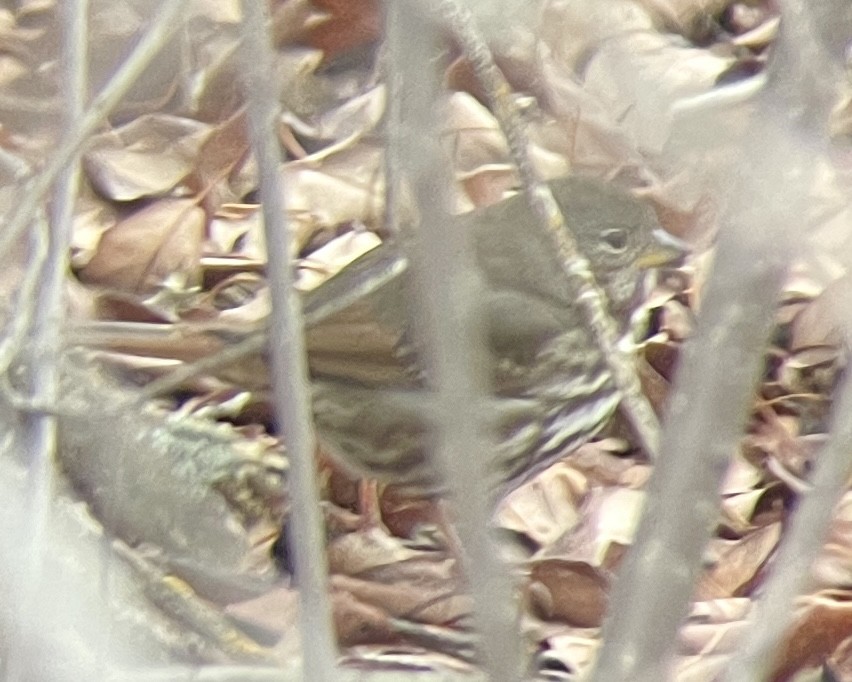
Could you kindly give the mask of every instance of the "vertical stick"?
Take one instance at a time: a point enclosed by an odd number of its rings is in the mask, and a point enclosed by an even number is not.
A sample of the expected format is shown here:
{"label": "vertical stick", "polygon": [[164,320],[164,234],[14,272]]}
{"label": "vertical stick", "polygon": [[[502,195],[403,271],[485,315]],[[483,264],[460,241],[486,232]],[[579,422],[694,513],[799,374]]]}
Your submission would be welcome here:
{"label": "vertical stick", "polygon": [[296,580],[299,588],[301,630],[305,680],[312,682],[330,682],[336,678],[335,665],[337,654],[328,589],[328,572],[316,474],[311,416],[311,401],[300,305],[295,291],[290,236],[281,178],[279,142],[276,133],[279,110],[278,92],[269,78],[275,72],[264,13],[265,4],[252,0],[243,0],[243,46],[245,82],[251,138],[260,177],[260,193],[263,209],[272,310],[268,348],[275,408],[281,431],[286,441],[290,463],[289,493],[292,504],[290,519],[291,543]]}
{"label": "vertical stick", "polygon": [[[50,405],[55,404],[58,396],[59,360],[62,343],[60,331],[64,325],[64,298],[73,210],[78,187],[79,153],[74,153],[60,171],[56,180],[51,207],[48,244],[44,265],[30,261],[28,268],[40,268],[40,283],[35,302],[20,300],[20,306],[34,305],[33,323],[30,335],[31,345],[24,356],[31,374],[31,390],[38,400]],[[44,558],[47,529],[55,485],[56,416],[48,414],[24,414],[22,421],[22,442],[28,454],[27,508],[24,518],[29,527],[23,535],[29,542],[22,552],[24,569],[18,574],[21,580],[19,604],[23,613],[17,619],[18,631],[12,635],[4,679],[13,682],[24,677],[29,666],[24,659],[30,647],[26,643],[33,628],[37,626],[39,607],[33,607],[44,579]],[[65,105],[64,130],[72,129],[79,124],[83,114],[88,84],[86,61],[88,0],[67,0],[58,9],[58,20],[62,28],[61,89]]]}
{"label": "vertical stick", "polygon": [[479,651],[486,673],[491,680],[518,680],[522,674],[515,598],[506,571],[502,565],[490,529],[492,497],[488,484],[494,480],[483,467],[492,437],[486,426],[485,398],[488,390],[483,313],[477,299],[480,283],[473,257],[469,231],[457,229],[445,210],[448,166],[440,153],[436,103],[441,102],[440,71],[437,28],[424,20],[410,0],[394,8],[391,30],[389,59],[399,73],[399,95],[403,109],[399,125],[400,165],[406,172],[420,215],[419,230],[412,246],[411,260],[416,290],[412,303],[417,307],[417,327],[423,342],[438,415],[435,458],[448,483],[458,521],[458,532],[465,554],[468,582],[474,601],[474,622],[480,638]]}

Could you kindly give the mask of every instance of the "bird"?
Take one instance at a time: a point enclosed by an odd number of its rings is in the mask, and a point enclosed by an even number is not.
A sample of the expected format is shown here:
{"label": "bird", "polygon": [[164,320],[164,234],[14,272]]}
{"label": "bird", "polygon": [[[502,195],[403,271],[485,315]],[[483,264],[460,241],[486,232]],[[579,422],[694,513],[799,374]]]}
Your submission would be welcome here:
{"label": "bird", "polygon": [[[507,494],[601,432],[616,412],[622,397],[548,235],[538,226],[526,197],[520,194],[455,218],[459,229],[470,230],[474,259],[482,284],[478,297],[485,321],[485,347],[496,447],[487,450],[484,467],[498,496]],[[446,483],[431,460],[436,435],[426,408],[430,384],[423,351],[414,329],[413,300],[414,277],[405,251],[398,242],[385,241],[305,296],[303,304],[315,426],[323,450],[348,474],[394,484],[411,495],[439,495]],[[652,208],[625,189],[594,178],[573,175],[549,183],[569,229],[604,294],[609,313],[624,332],[636,303],[644,270],[676,261],[685,254],[685,245],[662,229]]]}
{"label": "bird", "polygon": [[[601,432],[614,415],[622,398],[550,237],[539,225],[525,196],[518,194],[497,203],[453,218],[458,229],[468,230],[481,285],[478,295],[485,323],[486,373],[491,383],[489,406],[496,444],[482,466],[497,499],[510,492]],[[345,472],[356,478],[392,483],[404,494],[429,497],[442,494],[447,484],[431,459],[436,434],[429,410],[430,382],[423,349],[415,329],[415,280],[402,240],[389,239],[360,256],[327,281],[301,296],[315,430],[322,450]],[[652,208],[627,190],[596,178],[572,175],[548,183],[569,229],[603,293],[609,313],[624,333],[639,298],[644,271],[679,260],[687,253],[686,245],[662,229]],[[137,323],[97,324],[80,326],[70,343],[119,352],[173,355],[185,346],[190,360],[198,345],[242,348],[237,361],[219,360],[214,356],[187,368],[207,363],[221,378],[256,392],[268,387],[265,354],[257,352],[273,341],[264,327],[238,331],[192,324],[189,328]]]}

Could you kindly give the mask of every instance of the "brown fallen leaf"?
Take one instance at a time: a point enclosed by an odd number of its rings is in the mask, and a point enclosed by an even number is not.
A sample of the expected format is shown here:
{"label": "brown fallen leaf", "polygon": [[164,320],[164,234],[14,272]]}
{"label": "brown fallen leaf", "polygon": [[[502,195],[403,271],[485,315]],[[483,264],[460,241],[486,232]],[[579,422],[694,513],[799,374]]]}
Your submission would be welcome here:
{"label": "brown fallen leaf", "polygon": [[83,165],[92,184],[106,197],[115,201],[132,201],[142,197],[159,196],[167,193],[191,172],[200,149],[211,133],[210,126],[191,119],[157,113],[138,117],[126,125],[111,131],[92,137],[83,158]]}
{"label": "brown fallen leaf", "polygon": [[559,620],[578,627],[597,627],[601,625],[608,603],[609,573],[584,562],[556,559],[545,559],[532,563],[529,582],[526,588],[526,596],[536,615],[546,620]]}
{"label": "brown fallen leaf", "polygon": [[752,490],[728,496],[723,499],[722,506],[722,515],[723,521],[720,521],[720,532],[724,528],[724,537],[730,538],[734,536],[742,537],[753,531],[757,527],[766,526],[774,522],[781,521],[786,515],[785,509],[793,496],[787,487],[777,483],[759,486]]}
{"label": "brown fallen leaf", "polygon": [[380,608],[363,602],[346,589],[333,589],[331,594],[334,620],[337,632],[339,644],[346,647],[361,644],[396,643],[403,641],[403,637],[395,631],[386,612]]}
{"label": "brown fallen leaf", "polygon": [[383,29],[383,22],[381,4],[378,0],[311,0],[314,7],[326,13],[324,18],[308,27],[306,38],[307,44],[324,52],[323,62],[327,63],[351,51],[371,45],[380,39]]}
{"label": "brown fallen leaf", "polygon": [[848,590],[829,590],[806,597],[801,600],[802,607],[784,642],[778,649],[778,656],[773,673],[769,678],[773,682],[787,682],[799,670],[823,663],[852,632],[852,593]]}
{"label": "brown fallen leaf", "polygon": [[410,547],[402,540],[389,534],[379,527],[373,527],[360,532],[348,533],[333,540],[328,546],[327,553],[330,572],[353,576],[362,576],[381,567],[424,557],[430,553]]}
{"label": "brown fallen leaf", "polygon": [[719,555],[713,567],[706,571],[699,581],[694,594],[696,600],[704,600],[743,596],[747,594],[768,558],[775,549],[781,534],[781,523],[778,522],[757,530],[740,540],[727,543],[727,547]]}
{"label": "brown fallen leaf", "polygon": [[187,287],[198,281],[200,276],[200,256],[206,216],[193,199],[165,199],[156,202],[132,214],[104,233],[93,257],[77,274],[82,282],[99,286],[144,294],[156,293],[168,281]]}
{"label": "brown fallen leaf", "polygon": [[500,526],[525,535],[543,548],[550,545],[577,525],[579,518],[579,510],[582,500],[589,492],[589,484],[587,476],[565,462],[560,462],[550,467],[530,482],[514,491],[501,503],[497,513],[497,520]]}
{"label": "brown fallen leaf", "polygon": [[243,189],[230,181],[247,161],[249,145],[244,109],[240,108],[226,120],[210,130],[208,135],[199,147],[196,162],[186,182],[191,191],[204,195],[204,206],[211,215],[219,211],[223,204],[242,200]]}
{"label": "brown fallen leaf", "polygon": [[748,626],[748,617],[752,607],[752,599],[739,597],[694,602],[680,635],[681,648],[685,653],[696,654],[710,650],[717,651],[731,651],[734,647],[722,648],[719,641],[718,633],[710,634],[708,627],[713,628],[721,626],[726,629],[736,624],[743,626]]}
{"label": "brown fallen leaf", "polygon": [[827,666],[835,680],[847,680],[852,679],[852,634],[841,645],[837,647],[827,663]]}
{"label": "brown fallen leaf", "polygon": [[374,579],[364,579],[339,575],[333,576],[332,581],[337,589],[345,590],[361,601],[376,607],[391,616],[429,624],[447,626],[463,621],[471,613],[471,598],[461,592],[459,582],[453,578],[451,562],[437,563],[422,561],[400,575],[391,575],[391,570],[384,570]]}

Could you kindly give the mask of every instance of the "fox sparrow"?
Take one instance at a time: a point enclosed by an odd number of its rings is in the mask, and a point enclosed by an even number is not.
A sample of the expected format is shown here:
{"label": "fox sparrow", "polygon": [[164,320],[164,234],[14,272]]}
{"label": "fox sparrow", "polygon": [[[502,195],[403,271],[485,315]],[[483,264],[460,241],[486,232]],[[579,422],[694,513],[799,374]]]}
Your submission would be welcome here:
{"label": "fox sparrow", "polygon": [[[534,228],[531,211],[524,196],[517,196],[458,218],[460,229],[473,230],[474,253],[483,284],[480,296],[485,322],[497,447],[487,455],[493,460],[484,468],[495,477],[494,489],[510,491],[601,431],[615,413],[621,397],[547,235]],[[441,490],[441,479],[430,460],[433,430],[425,408],[429,382],[412,325],[411,302],[412,276],[406,257],[397,246],[388,242],[363,255],[336,276],[306,296],[305,309],[310,368],[314,384],[314,414],[320,441],[331,456],[351,473],[398,484],[414,493],[429,494]],[[589,178],[569,177],[550,184],[576,241],[606,296],[610,312],[624,330],[636,299],[643,269],[667,263],[682,254],[675,241],[661,230],[652,209],[625,191]]]}

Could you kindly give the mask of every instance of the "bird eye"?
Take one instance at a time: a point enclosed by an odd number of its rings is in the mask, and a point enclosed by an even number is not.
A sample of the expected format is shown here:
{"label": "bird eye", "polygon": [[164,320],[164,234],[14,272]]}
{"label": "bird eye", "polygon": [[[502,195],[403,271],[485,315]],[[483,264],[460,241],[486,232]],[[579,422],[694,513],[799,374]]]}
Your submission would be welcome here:
{"label": "bird eye", "polygon": [[604,244],[614,251],[619,252],[623,251],[627,247],[628,237],[626,230],[622,229],[610,229],[603,232],[601,236]]}

